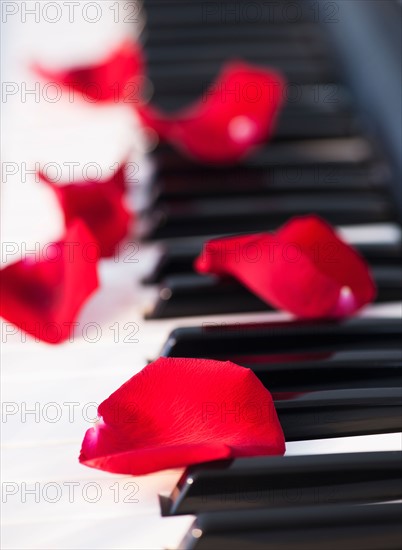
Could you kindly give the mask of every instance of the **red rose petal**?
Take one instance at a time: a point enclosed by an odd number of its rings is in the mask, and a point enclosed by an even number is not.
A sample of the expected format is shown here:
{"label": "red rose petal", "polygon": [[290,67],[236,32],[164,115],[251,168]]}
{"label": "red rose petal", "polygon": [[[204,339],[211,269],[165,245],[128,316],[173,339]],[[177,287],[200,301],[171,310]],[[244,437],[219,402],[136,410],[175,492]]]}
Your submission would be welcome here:
{"label": "red rose petal", "polygon": [[151,106],[141,106],[139,110],[145,124],[151,127],[159,134],[160,138],[168,141],[192,157],[202,162],[223,163],[233,163],[244,157],[256,146],[267,140],[273,132],[278,113],[282,103],[284,80],[278,73],[243,63],[232,62],[225,66],[221,73],[205,95],[193,105],[172,116],[163,114]]}
{"label": "red rose petal", "polygon": [[278,420],[271,396],[251,370],[240,367],[230,362],[195,359],[160,358],[146,367],[122,386],[100,405],[98,411],[101,421],[86,432],[79,461],[88,466],[116,473],[135,474],[140,475],[163,469],[182,467],[201,462],[240,456],[284,454],[285,448],[284,436]]}
{"label": "red rose petal", "polygon": [[44,79],[69,88],[83,94],[86,99],[94,102],[99,101],[101,102],[127,100],[138,102],[140,93],[140,79],[144,71],[144,62],[141,48],[135,42],[126,41],[113,53],[97,65],[73,68],[69,70],[59,71],[50,71],[38,65],[34,65],[33,70]]}
{"label": "red rose petal", "polygon": [[108,257],[112,256],[117,245],[128,233],[132,218],[124,204],[125,178],[125,165],[123,164],[109,180],[92,182],[88,181],[64,185],[56,185],[42,173],[39,174],[42,180],[54,189],[63,210],[66,224],[77,218],[81,218],[85,223],[99,243],[101,257]]}
{"label": "red rose petal", "polygon": [[206,243],[203,253],[196,260],[195,269],[201,273],[208,273],[233,276],[266,302],[278,308],[284,309],[302,318],[338,318],[350,315],[375,299],[376,289],[367,264],[353,248],[341,240],[328,224],[315,215],[293,219],[274,234],[259,234],[215,240]]}
{"label": "red rose petal", "polygon": [[74,321],[83,304],[98,286],[97,269],[97,244],[90,232],[81,221],[75,221],[68,229],[63,240],[56,243],[50,243],[42,252],[42,257],[36,261],[22,260],[6,267],[0,271],[1,292],[0,315],[26,332],[49,343],[58,343],[64,341],[71,335]]}

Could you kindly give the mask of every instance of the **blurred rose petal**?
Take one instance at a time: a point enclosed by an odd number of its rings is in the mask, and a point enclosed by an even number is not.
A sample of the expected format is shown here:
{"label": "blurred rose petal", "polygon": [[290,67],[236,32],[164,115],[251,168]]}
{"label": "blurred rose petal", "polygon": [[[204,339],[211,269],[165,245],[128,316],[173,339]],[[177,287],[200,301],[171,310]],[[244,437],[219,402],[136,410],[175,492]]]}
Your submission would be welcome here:
{"label": "blurred rose petal", "polygon": [[132,218],[124,203],[124,193],[126,188],[125,173],[126,165],[122,164],[110,179],[102,181],[86,181],[62,185],[54,183],[41,172],[40,178],[54,189],[63,210],[66,224],[78,218],[83,220],[99,243],[101,257],[112,257],[118,243],[127,236]]}
{"label": "blurred rose petal", "polygon": [[151,127],[159,134],[160,138],[169,142],[185,153],[201,162],[219,163],[232,163],[238,161],[248,154],[257,146],[268,140],[272,135],[282,102],[284,82],[283,77],[273,71],[238,62],[233,62],[226,65],[216,80],[202,97],[192,105],[173,115],[166,115],[150,105],[141,106],[139,112],[145,124]]}
{"label": "blurred rose petal", "polygon": [[1,270],[0,275],[1,292],[0,315],[19,328],[41,340],[55,344],[68,339],[74,329],[73,324],[82,306],[98,286],[97,268],[98,246],[93,236],[82,221],[75,221],[68,228],[62,241],[47,244],[41,250],[40,258],[36,259],[30,256]]}
{"label": "blurred rose petal", "polygon": [[83,94],[84,98],[91,102],[124,101],[139,101],[141,85],[141,80],[144,70],[144,61],[141,48],[137,43],[130,41],[125,41],[118,49],[100,63],[84,67],[78,67],[57,71],[51,71],[37,64],[33,65],[33,70],[45,80],[64,86]]}

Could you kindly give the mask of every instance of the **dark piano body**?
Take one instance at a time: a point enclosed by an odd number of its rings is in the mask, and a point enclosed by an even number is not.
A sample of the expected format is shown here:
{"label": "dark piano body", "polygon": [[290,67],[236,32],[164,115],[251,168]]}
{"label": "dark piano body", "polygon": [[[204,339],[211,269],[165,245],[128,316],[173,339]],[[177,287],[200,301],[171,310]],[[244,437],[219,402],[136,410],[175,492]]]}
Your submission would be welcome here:
{"label": "dark piano body", "polygon": [[[386,224],[398,237],[358,241],[356,245],[372,267],[379,291],[378,303],[400,301],[402,281],[400,227],[402,219],[401,2],[394,0],[301,0],[200,2],[196,0],[144,1],[147,20],[144,42],[156,104],[172,112],[200,96],[226,60],[236,58],[278,69],[287,77],[286,102],[274,140],[238,166],[198,165],[162,144],[154,152],[157,171],[149,193],[147,207],[140,213],[142,239],[163,244],[163,253],[143,284],[159,285],[158,296],[147,316],[151,319],[265,311],[268,307],[234,282],[196,275],[191,267],[205,240],[212,236],[274,229],[294,215],[317,213],[336,226],[350,226],[375,236]],[[188,469],[169,497],[161,497],[162,515],[196,514],[196,520],[183,540],[182,549],[262,549],[291,550],[344,548],[381,550],[402,548],[401,516],[402,481],[400,451],[293,457],[268,457],[212,463]],[[354,319],[343,323],[327,322],[230,323],[224,326],[202,318],[191,327],[178,328],[170,334],[161,353],[170,357],[190,356],[230,360],[251,368],[272,393],[287,441],[311,440],[402,431],[402,368],[400,319]]]}

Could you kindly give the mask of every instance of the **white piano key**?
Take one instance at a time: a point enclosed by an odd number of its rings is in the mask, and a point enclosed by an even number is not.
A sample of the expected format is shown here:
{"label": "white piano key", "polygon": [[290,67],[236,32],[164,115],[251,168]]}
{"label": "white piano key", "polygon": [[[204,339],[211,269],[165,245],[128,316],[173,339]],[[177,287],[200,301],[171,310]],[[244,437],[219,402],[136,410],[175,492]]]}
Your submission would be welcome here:
{"label": "white piano key", "polygon": [[[67,506],[70,515],[91,515],[95,513],[110,516],[124,515],[131,507],[134,513],[159,513],[158,493],[172,490],[183,470],[173,470],[142,476],[122,476],[89,468],[78,463],[75,445],[60,444],[53,446],[57,451],[52,453],[52,446],[6,449],[4,453],[4,462],[7,467],[8,476],[3,479],[2,496],[4,506],[3,519],[11,522],[20,517],[26,520],[40,519],[43,513],[36,504],[48,509],[47,517],[55,517],[62,515]],[[23,455],[26,460],[32,460],[36,467],[31,469],[22,478],[20,469],[9,467],[9,463],[19,456]]]}
{"label": "white piano key", "polygon": [[63,2],[56,2],[52,5],[41,4],[33,0],[26,0],[24,5],[11,7],[4,11],[3,23],[7,23],[7,40],[9,51],[6,60],[6,67],[17,59],[17,66],[21,66],[23,61],[38,59],[54,68],[91,64],[96,63],[124,40],[139,38],[145,23],[145,15],[141,8],[142,1],[130,0],[119,7],[114,0],[104,0],[91,6],[83,4],[69,5]]}
{"label": "white piano key", "polygon": [[122,517],[108,518],[94,516],[90,518],[73,517],[69,518],[61,517],[49,522],[45,519],[39,522],[10,524],[4,524],[2,536],[4,548],[11,550],[35,550],[39,548],[46,550],[92,550],[97,549],[102,550],[119,549],[132,550],[161,550],[165,548],[176,548],[186,531],[194,520],[194,516],[180,516],[168,518],[162,518],[158,515],[146,514],[131,514]]}
{"label": "white piano key", "polygon": [[[76,372],[74,377],[69,373],[63,377],[56,372],[44,375],[40,373],[37,379],[33,376],[24,376],[25,384],[21,385],[21,377],[15,376],[5,376],[6,397],[2,404],[2,440],[4,445],[28,441],[50,442],[54,440],[68,440],[74,438],[80,438],[96,419],[98,405],[127,380],[142,369],[143,365],[135,364],[120,368],[117,364],[113,366],[109,364],[100,369],[88,370],[80,375]],[[112,358],[113,348],[111,347],[104,351]]]}
{"label": "white piano key", "polygon": [[394,433],[392,434],[381,434],[352,437],[343,437],[339,438],[301,441],[287,443],[286,448],[286,455],[291,456],[307,454],[329,454],[359,452],[392,451],[398,451],[402,450],[402,433]]}
{"label": "white piano key", "polygon": [[392,223],[385,223],[381,224],[370,224],[354,226],[348,226],[340,227],[338,231],[343,239],[348,242],[355,245],[359,244],[374,243],[390,243],[388,244],[399,243],[401,240],[401,231],[400,227]]}

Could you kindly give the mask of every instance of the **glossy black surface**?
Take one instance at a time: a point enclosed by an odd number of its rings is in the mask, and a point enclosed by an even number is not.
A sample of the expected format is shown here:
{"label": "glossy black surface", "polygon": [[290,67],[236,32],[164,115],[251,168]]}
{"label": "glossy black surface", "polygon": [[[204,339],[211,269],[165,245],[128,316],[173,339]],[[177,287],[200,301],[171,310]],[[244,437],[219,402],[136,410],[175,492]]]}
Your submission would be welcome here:
{"label": "glossy black surface", "polygon": [[398,452],[380,452],[309,456],[240,458],[228,463],[220,462],[198,465],[188,468],[168,498],[161,497],[162,515],[196,514],[221,510],[240,510],[266,508],[275,509],[318,504],[323,505],[352,502],[363,503],[396,500],[402,498],[402,473],[401,468],[402,454]]}
{"label": "glossy black surface", "polygon": [[402,504],[390,504],[363,506],[343,505],[300,507],[276,510],[260,510],[217,512],[200,515],[191,526],[186,536],[178,547],[182,550],[253,550],[337,550],[341,548],[349,550],[401,550],[401,524]]}
{"label": "glossy black surface", "polygon": [[[220,279],[214,276],[206,276],[194,274],[172,275],[161,282],[159,296],[147,317],[156,319],[161,318],[234,313],[261,311],[270,311],[274,309],[234,279]],[[402,266],[373,266],[372,273],[377,286],[376,302],[382,302],[400,301],[402,295]]]}
{"label": "glossy black surface", "polygon": [[350,389],[310,392],[290,399],[275,401],[275,408],[285,436],[285,441],[294,441],[320,439],[397,432],[402,431],[402,387],[388,388]]}
{"label": "glossy black surface", "polygon": [[324,193],[336,191],[352,193],[364,190],[380,190],[385,188],[389,182],[389,174],[385,166],[379,162],[362,163],[354,165],[340,163],[329,163],[324,166],[255,166],[225,167],[213,169],[207,166],[200,167],[196,170],[186,167],[170,170],[161,170],[152,184],[154,197],[159,201],[209,197],[244,196],[274,196],[281,193],[318,191]]}
{"label": "glossy black surface", "polygon": [[224,324],[213,322],[207,322],[200,326],[178,328],[171,332],[161,352],[162,357],[198,357],[219,359],[243,355],[280,354],[307,352],[330,352],[360,350],[401,350],[401,336],[402,324],[400,319],[379,318],[375,319],[356,319],[340,322],[316,321],[312,322],[306,321],[236,324]]}
{"label": "glossy black surface", "polygon": [[166,204],[160,205],[143,214],[148,218],[149,228],[143,232],[143,239],[154,240],[205,235],[205,236],[223,233],[234,233],[268,231],[276,229],[294,216],[316,214],[334,225],[353,225],[385,222],[393,218],[393,209],[387,197],[382,194],[364,191],[357,196],[353,194],[332,193],[322,196],[317,193],[292,194],[274,197],[243,197],[239,199],[229,197],[178,202],[170,201]]}

